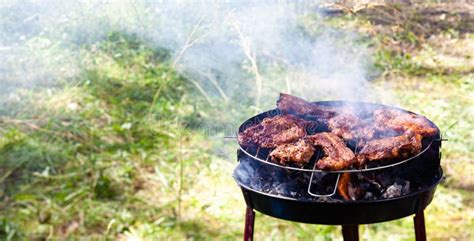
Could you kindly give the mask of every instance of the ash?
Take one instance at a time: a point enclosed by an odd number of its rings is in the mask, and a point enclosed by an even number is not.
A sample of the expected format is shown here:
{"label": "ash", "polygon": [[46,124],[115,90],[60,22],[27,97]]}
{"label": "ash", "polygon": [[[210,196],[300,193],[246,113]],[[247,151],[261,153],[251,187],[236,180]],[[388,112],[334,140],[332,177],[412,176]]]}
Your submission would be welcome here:
{"label": "ash", "polygon": [[[241,184],[251,189],[268,194],[301,200],[320,202],[341,202],[345,201],[337,191],[334,195],[330,196],[335,190],[334,184],[337,178],[337,174],[333,174],[315,173],[309,191],[314,194],[321,195],[329,195],[325,197],[317,197],[313,196],[308,193],[308,188],[310,181],[311,173],[285,169],[267,164],[247,158],[240,158],[240,162],[234,172],[235,179]],[[423,186],[413,185],[417,182],[411,182],[405,177],[396,174],[397,170],[389,172],[380,172],[356,173],[351,175],[351,181],[348,187],[348,192],[352,201],[361,200],[367,200],[365,201],[388,199],[406,195],[413,191],[420,190]]]}
{"label": "ash", "polygon": [[401,184],[395,183],[394,184],[389,186],[382,195],[383,198],[392,198],[408,194],[410,191],[410,182],[406,181],[405,182]]}
{"label": "ash", "polygon": [[[329,197],[314,197],[307,193],[308,185],[310,181],[311,173],[289,170],[269,165],[248,159],[249,158],[242,158],[239,165],[237,167],[234,172],[234,176],[238,182],[254,190],[269,194],[302,200],[317,201],[338,201],[337,199],[333,199]],[[325,189],[330,189],[328,185],[326,185]],[[314,186],[318,183],[313,182]],[[322,192],[327,191],[329,190],[322,190]],[[320,193],[324,195],[326,193]]]}

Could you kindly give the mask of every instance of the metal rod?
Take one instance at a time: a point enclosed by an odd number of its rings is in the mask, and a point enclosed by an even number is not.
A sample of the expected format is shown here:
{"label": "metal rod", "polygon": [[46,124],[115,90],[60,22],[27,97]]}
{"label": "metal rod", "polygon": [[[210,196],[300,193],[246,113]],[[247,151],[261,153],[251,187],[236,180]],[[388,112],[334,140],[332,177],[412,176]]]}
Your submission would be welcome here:
{"label": "metal rod", "polygon": [[343,240],[346,241],[359,241],[359,238],[358,225],[342,225],[342,230]]}
{"label": "metal rod", "polygon": [[[315,194],[311,192],[311,188],[313,181],[315,172],[312,172],[311,175],[309,183],[307,192],[312,196],[317,197],[328,197],[332,196],[336,193],[338,184],[340,177],[341,174],[340,173],[336,174],[338,175],[332,193],[323,195]],[[313,168],[315,169],[316,167],[317,161],[320,157],[321,156],[321,152],[318,152],[318,156],[316,159],[316,161]],[[329,174],[325,174],[323,175],[327,175]]]}
{"label": "metal rod", "polygon": [[244,241],[253,241],[254,224],[255,218],[255,213],[252,208],[248,207],[246,209],[245,225],[244,234]]}
{"label": "metal rod", "polygon": [[[334,195],[336,193],[338,184],[340,177],[341,174],[339,173],[337,174],[337,178],[335,184],[334,183],[334,188],[332,192],[333,193],[323,195],[317,194],[311,192],[311,188],[313,180],[314,172],[311,175],[310,181],[309,183],[307,192],[312,196],[317,197],[330,197]],[[327,175],[329,174],[324,174]]]}
{"label": "metal rod", "polygon": [[380,170],[393,167],[407,162],[416,158],[417,158],[423,154],[431,147],[432,143],[433,142],[429,142],[429,144],[417,154],[411,157],[395,163],[371,168],[359,169],[353,169],[333,171],[320,170],[318,169],[300,168],[288,166],[286,166],[279,164],[267,161],[258,157],[257,155],[253,155],[241,146],[239,144],[239,148],[243,151],[242,152],[253,159],[267,164],[270,165],[291,170],[308,172],[329,173],[356,173],[372,171]]}
{"label": "metal rod", "polygon": [[417,212],[414,217],[414,224],[416,241],[426,241],[426,233],[424,217],[424,211],[422,210],[418,212]]}

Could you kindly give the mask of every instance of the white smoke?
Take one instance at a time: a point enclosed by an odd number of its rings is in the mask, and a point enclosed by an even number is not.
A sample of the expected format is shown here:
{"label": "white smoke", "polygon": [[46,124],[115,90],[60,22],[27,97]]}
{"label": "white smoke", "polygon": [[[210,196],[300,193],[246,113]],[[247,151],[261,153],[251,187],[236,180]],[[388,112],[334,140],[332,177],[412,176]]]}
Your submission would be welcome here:
{"label": "white smoke", "polygon": [[[318,4],[313,1],[264,1],[253,3],[244,1],[231,3],[212,1],[105,1],[101,2],[91,1],[28,1],[4,1],[1,5],[0,30],[0,53],[3,59],[0,64],[0,93],[13,93],[16,89],[55,85],[73,77],[79,73],[78,59],[81,46],[101,40],[111,31],[122,31],[136,34],[153,46],[169,49],[172,53],[174,66],[196,86],[196,91],[210,100],[218,99],[229,102],[241,102],[246,99],[251,99],[247,104],[261,109],[273,107],[279,92],[289,92],[311,100],[332,99],[349,99],[363,100],[367,99],[367,66],[371,64],[365,46],[356,44],[358,36],[354,33],[336,31],[317,20],[323,17],[317,8]],[[302,26],[312,25],[309,29]]]}

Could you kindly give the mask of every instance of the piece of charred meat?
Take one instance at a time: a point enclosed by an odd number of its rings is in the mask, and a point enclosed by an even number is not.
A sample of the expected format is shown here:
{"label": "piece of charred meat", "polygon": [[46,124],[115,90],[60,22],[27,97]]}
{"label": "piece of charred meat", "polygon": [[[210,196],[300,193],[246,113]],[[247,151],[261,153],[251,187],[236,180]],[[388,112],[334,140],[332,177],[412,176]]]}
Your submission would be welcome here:
{"label": "piece of charred meat", "polygon": [[328,120],[328,126],[331,132],[342,138],[346,141],[356,141],[358,146],[363,146],[366,141],[373,139],[375,134],[375,130],[371,124],[368,120],[363,120],[356,115],[347,110],[342,113]]}
{"label": "piece of charred meat", "polygon": [[327,170],[340,170],[345,169],[351,166],[356,162],[356,158],[354,154],[345,144],[343,140],[333,133],[325,132],[314,134],[306,138],[311,141],[313,145],[321,148],[324,153],[324,157],[319,160],[316,165],[318,169]]}
{"label": "piece of charred meat", "polygon": [[365,164],[366,162],[384,160],[388,160],[406,158],[413,156],[417,154],[421,151],[422,147],[422,136],[412,131],[408,131],[402,135],[398,136],[374,140],[367,142],[366,144],[357,155],[358,163],[361,165]]}
{"label": "piece of charred meat", "polygon": [[301,139],[296,142],[282,145],[276,147],[270,154],[271,160],[280,164],[284,165],[293,164],[297,166],[302,167],[309,162],[314,153],[315,149],[313,145],[309,141],[305,139]]}
{"label": "piece of charred meat", "polygon": [[380,109],[374,111],[374,117],[375,127],[378,131],[383,132],[389,129],[397,131],[412,131],[425,137],[436,135],[438,133],[438,129],[431,124],[425,117],[410,113],[399,110],[389,109]]}
{"label": "piece of charred meat", "polygon": [[274,117],[266,118],[260,123],[247,129],[238,135],[239,143],[244,146],[249,146],[256,145],[265,148],[273,148],[283,144],[294,142],[302,137],[306,135],[305,127],[311,123],[295,116],[289,115],[280,115]]}
{"label": "piece of charred meat", "polygon": [[285,114],[293,114],[301,116],[306,116],[310,117],[319,121],[326,121],[330,118],[336,115],[336,111],[332,108],[315,104],[307,101],[298,97],[294,96],[288,94],[280,93],[280,96],[277,102],[277,106],[280,111]]}

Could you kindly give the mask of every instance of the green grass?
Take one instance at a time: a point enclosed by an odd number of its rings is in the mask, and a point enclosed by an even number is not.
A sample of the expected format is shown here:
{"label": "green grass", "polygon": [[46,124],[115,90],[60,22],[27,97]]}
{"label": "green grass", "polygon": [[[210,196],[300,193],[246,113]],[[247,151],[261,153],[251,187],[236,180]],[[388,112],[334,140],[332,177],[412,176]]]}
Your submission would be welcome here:
{"label": "green grass", "polygon": [[[187,83],[170,68],[164,51],[152,49],[137,42],[136,38],[115,33],[102,43],[84,51],[85,69],[82,77],[71,86],[55,89],[52,95],[44,98],[47,90],[21,94],[23,108],[33,107],[31,113],[23,113],[2,118],[2,136],[0,144],[0,161],[2,168],[2,232],[5,237],[34,238],[58,237],[73,233],[80,236],[108,235],[115,236],[126,231],[137,221],[151,223],[161,218],[173,223],[179,219],[181,194],[188,188],[185,182],[193,182],[194,175],[183,176],[178,170],[192,166],[196,157],[203,168],[209,161],[202,134],[183,128],[179,119],[192,115],[192,111],[184,111],[190,103],[186,98]],[[146,175],[159,177],[156,184],[159,192],[165,194],[153,203],[137,194],[147,184]]]}
{"label": "green grass", "polygon": [[[101,240],[114,239],[173,240],[234,240],[242,238],[245,205],[239,189],[231,177],[235,162],[236,141],[221,141],[228,125],[236,125],[258,109],[248,107],[253,104],[253,99],[240,99],[240,104],[227,103],[217,96],[212,105],[196,90],[196,86],[173,69],[169,52],[165,49],[149,46],[137,36],[114,31],[101,41],[81,47],[79,59],[81,68],[79,72],[55,87],[18,90],[15,98],[0,110],[0,240],[84,239]],[[370,86],[381,93],[377,101],[406,108],[427,116],[440,126],[447,141],[443,144],[443,165],[447,178],[439,188],[433,203],[426,209],[428,240],[471,240],[474,236],[471,230],[474,225],[473,136],[473,77],[467,64],[454,68],[447,62],[437,62],[442,70],[426,64],[424,60],[436,58],[442,53],[468,59],[468,55],[459,55],[467,45],[453,45],[460,51],[446,52],[437,44],[424,39],[410,27],[412,23],[403,23],[402,31],[377,31],[378,26],[361,13],[323,19],[325,25],[362,33],[361,43],[371,47],[376,61],[376,75]],[[340,227],[313,225],[288,222],[257,214],[255,240],[329,240],[340,239]],[[360,235],[366,240],[414,240],[411,216],[394,222],[361,226]],[[302,26],[309,33],[317,33],[319,27],[313,19],[304,19]],[[473,41],[472,36],[451,35],[452,40]],[[277,79],[280,72],[276,71],[266,78]],[[216,116],[222,117],[210,126],[205,126]],[[405,21],[416,21],[421,18],[410,17]]]}

